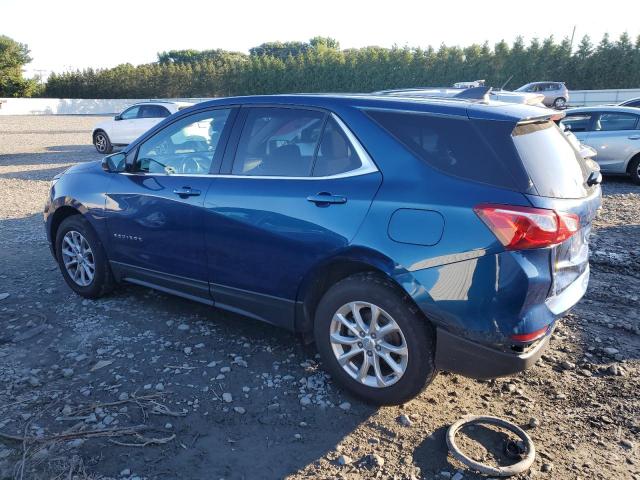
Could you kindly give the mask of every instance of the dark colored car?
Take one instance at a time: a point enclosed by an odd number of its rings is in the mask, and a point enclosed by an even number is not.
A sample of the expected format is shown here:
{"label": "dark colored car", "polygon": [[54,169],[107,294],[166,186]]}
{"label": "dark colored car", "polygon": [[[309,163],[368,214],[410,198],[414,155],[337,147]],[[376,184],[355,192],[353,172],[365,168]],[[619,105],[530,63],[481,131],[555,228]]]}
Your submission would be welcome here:
{"label": "dark colored car", "polygon": [[627,100],[617,105],[621,106],[632,107],[640,108],[640,98],[633,98],[628,100]]}
{"label": "dark colored car", "polygon": [[220,99],[195,105],[169,117],[120,152],[97,162],[78,164],[56,178],[45,208],[46,232],[65,281],[76,293],[89,298],[101,297],[122,281],[143,285],[284,327],[314,338],[325,365],[334,378],[360,397],[377,404],[404,403],[428,385],[440,369],[479,379],[512,374],[533,365],[548,342],[556,321],[583,296],[589,279],[588,242],[591,223],[602,200],[599,186],[583,160],[542,108],[468,100],[416,99],[369,95],[288,95]]}

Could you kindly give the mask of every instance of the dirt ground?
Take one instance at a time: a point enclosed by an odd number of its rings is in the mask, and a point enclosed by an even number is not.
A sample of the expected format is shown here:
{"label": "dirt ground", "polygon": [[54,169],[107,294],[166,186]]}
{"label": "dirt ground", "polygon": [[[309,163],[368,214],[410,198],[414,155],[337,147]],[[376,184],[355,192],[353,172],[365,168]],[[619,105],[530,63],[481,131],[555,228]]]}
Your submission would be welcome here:
{"label": "dirt ground", "polygon": [[[323,371],[313,346],[303,346],[298,337],[270,326],[136,286],[124,285],[107,298],[92,302],[78,297],[66,286],[47,247],[41,213],[50,178],[70,165],[100,158],[90,144],[90,130],[99,117],[0,117],[0,479],[102,479],[423,478],[482,478],[446,454],[445,433],[448,426],[465,414],[489,414],[509,419],[525,428],[534,441],[538,455],[531,471],[516,478],[581,479],[640,479],[639,435],[640,431],[640,188],[625,179],[605,178],[604,205],[592,235],[592,278],[587,296],[561,322],[543,359],[530,371],[511,378],[480,382],[442,373],[420,397],[400,407],[374,408],[361,403],[336,386]],[[479,459],[494,456],[473,440],[484,436],[476,429],[463,441]],[[500,437],[485,431],[485,446],[501,448]]]}

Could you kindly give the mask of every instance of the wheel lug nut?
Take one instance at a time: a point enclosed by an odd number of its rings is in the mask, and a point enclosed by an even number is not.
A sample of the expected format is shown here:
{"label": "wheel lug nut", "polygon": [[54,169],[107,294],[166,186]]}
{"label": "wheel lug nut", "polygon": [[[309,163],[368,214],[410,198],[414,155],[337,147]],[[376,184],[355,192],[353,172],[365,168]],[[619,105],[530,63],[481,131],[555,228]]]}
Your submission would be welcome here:
{"label": "wheel lug nut", "polygon": [[371,338],[375,339],[376,338],[376,334],[374,333],[372,333],[371,336]]}
{"label": "wheel lug nut", "polygon": [[381,351],[381,347],[378,345],[377,344],[375,348],[376,350],[377,351]]}
{"label": "wheel lug nut", "polygon": [[365,332],[364,331],[360,331],[360,337],[364,337],[365,336]]}
{"label": "wheel lug nut", "polygon": [[362,342],[358,342],[357,344],[359,348],[362,348],[363,347],[363,343]]}
{"label": "wheel lug nut", "polygon": [[372,356],[372,351],[370,350],[368,350],[367,353],[368,356]]}

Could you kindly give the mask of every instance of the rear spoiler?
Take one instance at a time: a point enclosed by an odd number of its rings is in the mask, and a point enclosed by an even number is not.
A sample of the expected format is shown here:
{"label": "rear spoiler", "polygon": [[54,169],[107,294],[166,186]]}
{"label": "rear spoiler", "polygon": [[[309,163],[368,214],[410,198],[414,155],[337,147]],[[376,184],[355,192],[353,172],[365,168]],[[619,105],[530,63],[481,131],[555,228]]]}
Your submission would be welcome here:
{"label": "rear spoiler", "polygon": [[467,89],[453,96],[452,98],[464,99],[475,100],[489,101],[489,95],[492,89],[491,87],[484,86],[480,86]]}

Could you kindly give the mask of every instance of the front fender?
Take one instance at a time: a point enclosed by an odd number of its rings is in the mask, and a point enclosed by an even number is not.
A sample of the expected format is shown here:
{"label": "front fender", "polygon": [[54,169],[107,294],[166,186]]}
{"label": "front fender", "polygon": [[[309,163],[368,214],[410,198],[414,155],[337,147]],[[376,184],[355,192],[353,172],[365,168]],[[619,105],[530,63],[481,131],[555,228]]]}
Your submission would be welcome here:
{"label": "front fender", "polygon": [[88,220],[101,240],[104,241],[107,237],[106,222],[104,213],[106,197],[106,192],[110,174],[103,171],[98,164],[89,166],[84,164],[75,172],[70,172],[63,175],[52,185],[44,210],[44,219],[46,227],[47,238],[50,243],[55,242],[53,228],[63,209],[74,209]]}

